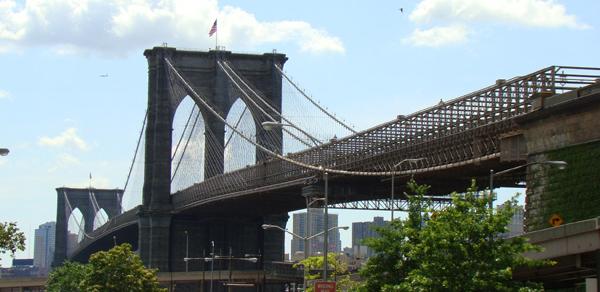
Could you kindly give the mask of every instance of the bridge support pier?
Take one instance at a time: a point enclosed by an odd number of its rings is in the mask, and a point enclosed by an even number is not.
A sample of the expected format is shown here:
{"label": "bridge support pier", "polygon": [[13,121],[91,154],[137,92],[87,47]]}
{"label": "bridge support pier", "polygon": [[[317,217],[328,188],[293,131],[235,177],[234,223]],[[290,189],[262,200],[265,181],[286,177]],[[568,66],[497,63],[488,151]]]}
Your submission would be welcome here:
{"label": "bridge support pier", "polygon": [[172,215],[161,213],[147,213],[139,215],[139,237],[138,241],[139,245],[139,253],[141,258],[147,267],[153,268],[157,268],[161,271],[170,271],[170,239]]}

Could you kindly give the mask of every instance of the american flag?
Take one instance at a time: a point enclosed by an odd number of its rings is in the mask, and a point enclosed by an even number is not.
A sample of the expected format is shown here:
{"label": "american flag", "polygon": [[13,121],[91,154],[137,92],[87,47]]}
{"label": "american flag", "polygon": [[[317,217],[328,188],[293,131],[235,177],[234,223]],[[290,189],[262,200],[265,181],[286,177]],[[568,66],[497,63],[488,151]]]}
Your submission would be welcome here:
{"label": "american flag", "polygon": [[209,32],[209,37],[213,35],[213,34],[217,32],[217,20],[215,20]]}

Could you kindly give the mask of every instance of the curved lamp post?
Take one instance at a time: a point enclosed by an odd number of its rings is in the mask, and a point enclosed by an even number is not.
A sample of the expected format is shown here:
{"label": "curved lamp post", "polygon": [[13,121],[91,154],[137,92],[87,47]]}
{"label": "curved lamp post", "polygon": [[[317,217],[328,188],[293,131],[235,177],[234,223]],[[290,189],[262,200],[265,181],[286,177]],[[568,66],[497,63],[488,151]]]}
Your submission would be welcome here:
{"label": "curved lamp post", "polygon": [[[324,209],[324,249],[323,253],[324,259],[323,276],[323,280],[327,282],[327,271],[328,239],[328,177],[328,173],[324,170],[323,166],[319,166],[322,170],[324,182],[324,197],[323,201]],[[319,147],[323,144],[314,137],[305,131],[296,126],[292,124],[288,124],[277,122],[270,121],[266,121],[261,124],[264,129],[268,131],[274,128],[291,127],[299,131],[304,135],[308,137],[319,150],[319,151],[323,150]],[[308,218],[308,209],[307,211],[307,220]]]}
{"label": "curved lamp post", "polygon": [[[304,259],[308,258],[307,251],[307,245],[309,240],[316,237],[321,235],[325,235],[325,239],[328,235],[328,232],[337,229],[349,230],[349,226],[340,226],[332,227],[311,236],[307,236],[303,237],[288,230],[276,225],[267,224],[263,224],[262,227],[264,230],[269,229],[277,229],[287,233],[295,237],[303,240],[304,244],[305,253],[304,254]],[[303,285],[306,290],[306,277],[305,275]],[[327,257],[325,257],[323,262],[327,261]],[[327,268],[326,262],[323,267]],[[326,276],[326,272],[324,270],[324,277]],[[323,255],[328,255],[325,251]],[[307,222],[308,220],[308,213],[307,211]],[[306,267],[305,270],[306,273]],[[326,280],[326,278],[323,279]]]}
{"label": "curved lamp post", "polygon": [[557,167],[560,171],[567,167],[568,163],[564,161],[535,161],[537,162],[532,162],[521,165],[500,171],[495,173],[493,169],[490,169],[489,186],[490,193],[489,206],[490,209],[493,208],[493,204],[494,198],[493,194],[494,184],[494,177],[501,175],[523,168],[533,165],[539,164],[553,166]]}

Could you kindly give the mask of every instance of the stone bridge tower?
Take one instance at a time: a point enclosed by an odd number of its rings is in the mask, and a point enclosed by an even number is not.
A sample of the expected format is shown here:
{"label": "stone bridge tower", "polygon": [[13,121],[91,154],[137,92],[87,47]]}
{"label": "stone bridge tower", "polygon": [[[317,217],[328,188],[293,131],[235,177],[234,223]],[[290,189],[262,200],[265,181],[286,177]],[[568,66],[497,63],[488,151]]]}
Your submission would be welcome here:
{"label": "stone bridge tower", "polygon": [[[57,208],[55,246],[55,250],[53,266],[58,266],[62,264],[67,257],[67,252],[69,243],[68,224],[69,219],[73,210],[77,209],[82,213],[84,224],[83,228],[89,235],[94,229],[94,220],[97,216],[97,212],[102,209],[107,213],[108,219],[112,218],[122,213],[121,202],[124,190],[118,189],[71,188],[62,187],[56,189],[57,193]],[[95,197],[96,202],[93,202],[92,196]],[[94,206],[97,201],[97,211]]]}
{"label": "stone bridge tower", "polygon": [[[234,86],[226,74],[218,65],[219,60],[227,60],[236,71],[252,84],[253,88],[259,91],[277,111],[281,112],[282,96],[282,83],[281,76],[275,66],[282,68],[287,58],[282,54],[273,53],[260,55],[240,54],[216,50],[207,52],[181,51],[167,47],[155,47],[144,52],[149,65],[148,90],[148,109],[143,196],[143,207],[139,217],[139,242],[140,254],[146,265],[165,271],[178,269],[172,261],[180,262],[184,257],[176,254],[180,249],[174,246],[175,237],[181,238],[183,231],[201,230],[206,235],[190,234],[194,241],[206,248],[213,239],[223,246],[231,246],[234,235],[246,233],[250,230],[258,234],[262,223],[285,225],[288,214],[264,217],[259,220],[238,217],[234,214],[227,214],[226,207],[218,218],[203,218],[201,214],[194,214],[192,218],[172,215],[171,190],[171,160],[173,119],[177,108],[186,95],[193,96],[186,90],[173,90],[173,80],[169,80],[167,58],[171,63],[197,93],[206,99],[222,116],[226,116],[238,97],[245,98],[235,94]],[[217,158],[217,165],[204,165],[205,179],[224,173],[224,143],[225,125],[203,106],[197,104],[204,119],[206,131],[211,131],[215,136],[217,143],[205,143],[205,157]],[[245,238],[264,253],[264,259],[268,259],[269,253],[274,261],[283,256],[283,235],[276,235],[272,243],[269,238]],[[282,132],[278,132],[279,142],[274,144],[267,141],[265,130],[260,125],[264,121],[248,101],[244,100],[253,116],[256,130],[256,142],[276,152],[282,152]],[[264,159],[264,153],[256,150],[256,161]],[[233,221],[253,223],[238,224]],[[208,225],[210,229],[202,229]]]}

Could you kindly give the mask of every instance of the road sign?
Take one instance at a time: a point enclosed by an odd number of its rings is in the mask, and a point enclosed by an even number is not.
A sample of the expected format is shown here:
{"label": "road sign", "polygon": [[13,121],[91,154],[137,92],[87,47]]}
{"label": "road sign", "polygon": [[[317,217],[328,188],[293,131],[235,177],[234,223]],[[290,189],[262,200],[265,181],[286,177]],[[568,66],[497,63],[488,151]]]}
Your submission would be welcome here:
{"label": "road sign", "polygon": [[550,225],[556,227],[561,225],[565,222],[564,221],[561,216],[557,214],[553,214],[550,218],[549,221]]}
{"label": "road sign", "polygon": [[315,292],[335,292],[336,290],[336,282],[329,282],[321,281],[315,283]]}

